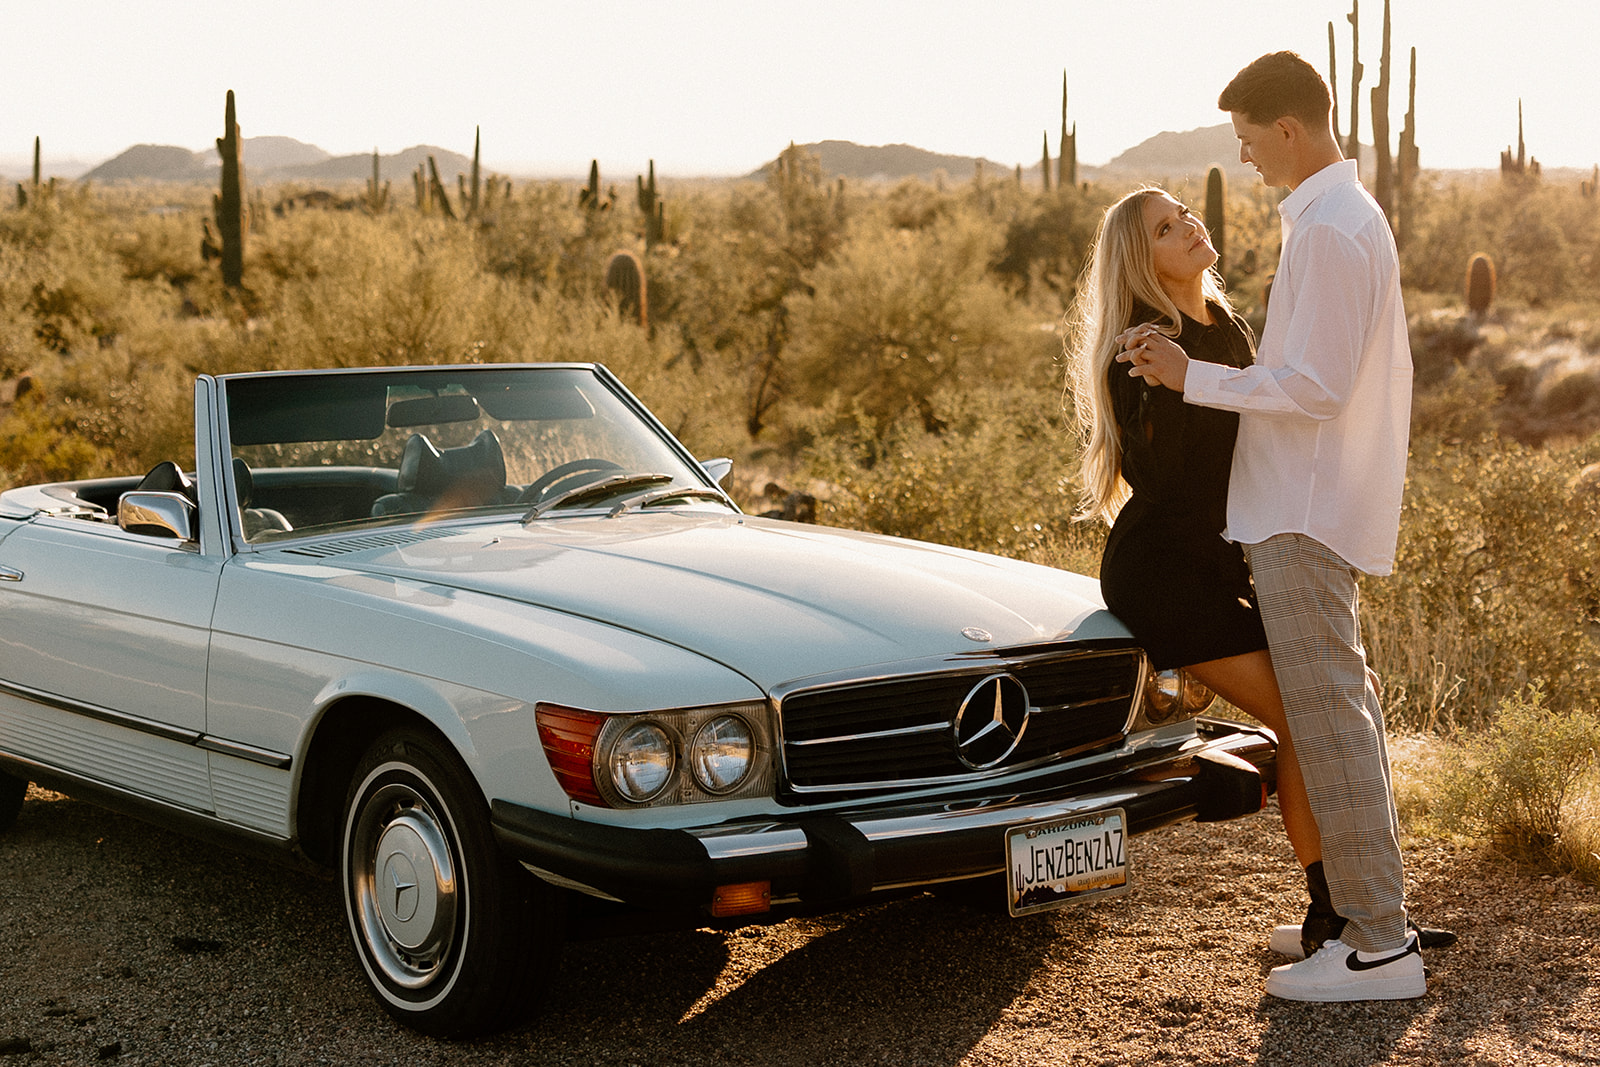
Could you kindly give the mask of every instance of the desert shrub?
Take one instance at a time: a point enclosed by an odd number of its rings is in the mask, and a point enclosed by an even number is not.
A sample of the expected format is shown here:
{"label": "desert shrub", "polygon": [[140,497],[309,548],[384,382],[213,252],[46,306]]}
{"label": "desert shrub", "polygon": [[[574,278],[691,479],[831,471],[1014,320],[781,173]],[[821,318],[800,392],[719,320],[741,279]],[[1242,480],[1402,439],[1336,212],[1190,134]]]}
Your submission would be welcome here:
{"label": "desert shrub", "polygon": [[1420,440],[1415,444],[1394,576],[1363,584],[1366,641],[1389,688],[1389,719],[1398,727],[1420,730],[1476,728],[1502,697],[1532,682],[1547,681],[1560,708],[1600,700],[1600,678],[1596,677],[1597,646],[1589,630],[1596,585],[1595,560],[1600,554],[1600,495],[1572,488],[1575,473],[1593,460],[1600,444],[1561,452],[1531,449],[1492,437],[1471,441]]}
{"label": "desert shrub", "polygon": [[810,452],[810,475],[831,489],[821,504],[819,519],[827,523],[1010,555],[1044,557],[1050,548],[1073,543],[1081,536],[1072,519],[1076,496],[1071,436],[1059,412],[1059,396],[1044,388],[989,387],[982,389],[939,388],[931,397],[931,407],[945,428],[931,433],[918,415],[903,416],[886,428],[867,427],[854,439],[834,433],[819,437]]}
{"label": "desert shrub", "polygon": [[1099,185],[1061,190],[1028,201],[1011,219],[991,258],[991,271],[1011,290],[1024,299],[1040,299],[1034,288],[1039,286],[1054,300],[1053,314],[1059,315],[1069,305],[1103,211],[1118,197]]}
{"label": "desert shrub", "polygon": [[673,364],[685,373],[726,383],[738,423],[752,439],[761,434],[784,397],[785,371],[782,357],[788,343],[789,319],[785,299],[800,287],[803,272],[815,263],[816,234],[792,231],[784,216],[781,198],[769,188],[742,184],[725,197],[693,196],[682,207],[689,220],[672,255],[651,255],[651,311],[656,330],[671,339]]}
{"label": "desert shrub", "polygon": [[1569,802],[1581,792],[1581,784],[1596,766],[1596,742],[1600,735],[1600,718],[1588,709],[1557,710],[1549,707],[1542,689],[1534,684],[1501,700],[1494,721],[1487,729],[1449,750],[1435,796],[1433,815],[1449,829],[1495,840],[1513,851],[1530,852],[1544,860],[1560,859],[1562,842],[1572,828]]}
{"label": "desert shrub", "polygon": [[918,231],[857,227],[836,254],[805,274],[807,288],[788,296],[793,331],[786,357],[791,395],[818,409],[848,398],[852,408],[885,432],[909,412],[921,415],[925,429],[936,432],[940,422],[929,401],[938,388],[1012,379],[1037,355],[1040,336],[984,270],[991,248],[992,231],[968,215]]}
{"label": "desert shrub", "polygon": [[12,340],[7,347],[22,350],[8,357],[12,362],[49,353],[65,356],[87,351],[115,336],[124,324],[118,315],[126,282],[114,258],[105,253],[113,238],[112,223],[92,199],[79,195],[50,198],[21,211],[0,213],[0,247],[7,250],[0,262],[0,288],[14,330],[25,329],[35,338],[32,345]]}
{"label": "desert shrub", "polygon": [[1474,187],[1458,179],[1429,179],[1418,184],[1408,240],[1402,249],[1402,280],[1409,290],[1462,294],[1464,273],[1471,255],[1480,251],[1488,253],[1495,263],[1498,299],[1537,307],[1550,305],[1591,291],[1600,278],[1600,217],[1574,187],[1544,183],[1510,183],[1490,181]]}
{"label": "desert shrub", "polygon": [[517,280],[537,289],[548,289],[568,296],[590,297],[600,292],[607,259],[620,248],[632,248],[639,242],[634,232],[638,213],[632,210],[633,197],[621,198],[606,211],[588,211],[577,203],[577,193],[558,182],[523,185],[511,199],[497,206],[492,221],[478,229],[477,241],[484,268],[494,274]]}

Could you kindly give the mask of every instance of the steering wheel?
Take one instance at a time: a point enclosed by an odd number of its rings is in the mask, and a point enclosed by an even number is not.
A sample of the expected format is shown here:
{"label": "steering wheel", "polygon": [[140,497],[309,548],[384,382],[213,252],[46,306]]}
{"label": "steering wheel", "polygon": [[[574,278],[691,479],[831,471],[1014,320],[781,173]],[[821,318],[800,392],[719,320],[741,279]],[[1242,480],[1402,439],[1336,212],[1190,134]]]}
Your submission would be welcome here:
{"label": "steering wheel", "polygon": [[559,492],[595,480],[585,476],[596,472],[622,470],[619,464],[600,458],[583,458],[563,463],[549,470],[529,484],[517,497],[517,504],[532,504],[555,495]]}

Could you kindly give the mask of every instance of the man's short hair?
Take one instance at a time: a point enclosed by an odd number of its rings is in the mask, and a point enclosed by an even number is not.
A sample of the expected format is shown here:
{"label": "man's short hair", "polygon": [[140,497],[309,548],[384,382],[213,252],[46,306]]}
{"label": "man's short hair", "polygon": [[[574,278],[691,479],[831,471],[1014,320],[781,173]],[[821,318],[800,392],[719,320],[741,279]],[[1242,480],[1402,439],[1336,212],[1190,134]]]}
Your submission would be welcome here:
{"label": "man's short hair", "polygon": [[1328,87],[1319,73],[1299,55],[1291,51],[1281,51],[1262,56],[1241,70],[1219,95],[1218,106],[1223,111],[1241,114],[1254,125],[1267,125],[1285,116],[1292,116],[1308,127],[1314,128],[1327,122],[1331,111],[1331,98]]}

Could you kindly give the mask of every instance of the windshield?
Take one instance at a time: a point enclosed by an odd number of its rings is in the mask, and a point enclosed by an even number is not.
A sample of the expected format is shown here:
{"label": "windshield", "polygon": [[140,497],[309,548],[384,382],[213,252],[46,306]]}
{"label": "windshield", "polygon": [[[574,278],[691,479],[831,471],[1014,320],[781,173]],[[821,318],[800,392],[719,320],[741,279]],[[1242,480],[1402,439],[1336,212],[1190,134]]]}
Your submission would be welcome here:
{"label": "windshield", "polygon": [[580,367],[467,367],[417,370],[247,376],[220,379],[227,416],[234,492],[244,538],[255,543],[348,526],[425,521],[491,507],[544,516],[572,507],[612,506],[629,496],[678,488],[701,491],[683,498],[705,505],[713,487],[701,470],[597,371]]}

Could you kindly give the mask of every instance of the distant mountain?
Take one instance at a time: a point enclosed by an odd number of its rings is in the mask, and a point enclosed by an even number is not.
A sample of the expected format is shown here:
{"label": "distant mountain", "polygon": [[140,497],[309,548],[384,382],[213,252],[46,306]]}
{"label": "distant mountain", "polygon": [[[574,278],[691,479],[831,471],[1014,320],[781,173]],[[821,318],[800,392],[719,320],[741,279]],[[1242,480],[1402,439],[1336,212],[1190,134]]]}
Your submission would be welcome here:
{"label": "distant mountain", "polygon": [[1256,180],[1254,169],[1240,162],[1238,142],[1231,124],[1223,124],[1181,132],[1164,132],[1147,139],[1122,153],[1099,169],[1103,175],[1176,182],[1186,179],[1203,179],[1212,165],[1220,165],[1229,179]]}
{"label": "distant mountain", "polygon": [[[799,146],[818,157],[824,174],[830,178],[841,177],[867,181],[896,181],[913,178],[931,182],[940,170],[953,181],[969,181],[980,161],[990,174],[1009,172],[1012,168],[975,157],[940,154],[903,144],[880,146],[864,146],[845,141],[830,140]],[[743,177],[748,180],[764,180],[777,163],[775,158]]]}
{"label": "distant mountain", "polygon": [[[242,148],[246,182],[294,181],[334,183],[370,178],[372,170],[371,154],[334,157],[322,149],[286,136],[245,138]],[[210,182],[216,180],[220,160],[215,148],[195,152],[181,147],[140,144],[87,171],[82,178],[97,182]],[[470,173],[471,158],[433,146],[416,146],[388,156],[380,156],[380,176],[392,181],[409,175],[432,155],[444,182],[453,183],[458,173]]]}
{"label": "distant mountain", "polygon": [[[181,147],[139,144],[84,173],[83,179],[96,182],[151,181],[193,182],[209,180],[218,163],[208,164],[200,154]],[[214,152],[211,159],[217,160]]]}
{"label": "distant mountain", "polygon": [[[1255,171],[1239,162],[1236,139],[1230,123],[1181,133],[1165,132],[1145,140],[1101,167],[1079,164],[1079,180],[1117,179],[1180,182],[1187,178],[1203,179],[1211,166],[1220,164],[1230,179],[1255,180]],[[897,181],[911,177],[930,182],[938,171],[954,181],[970,180],[980,162],[988,175],[1014,174],[1015,167],[976,157],[940,154],[906,145],[865,146],[843,141],[824,141],[800,146],[818,157],[825,175],[864,181]],[[763,180],[776,164],[774,159],[744,177],[749,180]],[[1026,179],[1037,181],[1040,163],[1037,159],[1022,168]]]}
{"label": "distant mountain", "polygon": [[[399,181],[408,177],[420,166],[426,167],[429,156],[434,158],[442,182],[453,183],[457,174],[470,174],[471,158],[437,147],[419,145],[379,158],[380,180]],[[262,179],[285,181],[315,181],[332,183],[369,179],[372,175],[372,155],[368,153],[333,157],[325,156],[321,161],[297,166],[281,166],[262,174]],[[246,166],[250,166],[247,155]]]}
{"label": "distant mountain", "polygon": [[[243,139],[243,161],[248,174],[250,170],[274,171],[280,169],[314,165],[331,159],[330,153],[316,146],[304,143],[286,136],[263,136]],[[201,154],[208,154],[213,161],[219,161],[215,148]]]}

